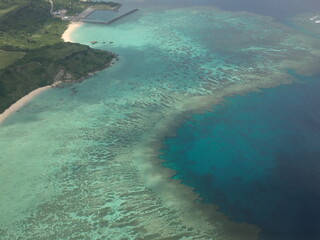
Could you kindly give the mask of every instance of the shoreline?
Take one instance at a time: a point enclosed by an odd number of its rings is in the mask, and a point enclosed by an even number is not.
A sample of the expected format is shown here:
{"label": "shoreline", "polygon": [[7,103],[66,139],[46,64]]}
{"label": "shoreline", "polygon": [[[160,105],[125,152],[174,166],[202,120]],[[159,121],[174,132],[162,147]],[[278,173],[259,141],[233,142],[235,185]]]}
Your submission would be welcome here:
{"label": "shoreline", "polygon": [[13,104],[2,113],[0,115],[0,124],[2,124],[8,118],[13,114],[17,112],[20,109],[27,104],[37,96],[49,89],[52,88],[53,88],[60,84],[60,80],[59,82],[55,82],[54,84],[38,88],[34,90],[18,100],[18,101]]}
{"label": "shoreline", "polygon": [[[237,239],[253,240],[258,238],[259,229],[252,225],[235,223],[219,212],[217,206],[210,204],[204,204],[199,201],[199,195],[193,191],[192,187],[185,185],[179,180],[172,179],[172,175],[176,172],[161,165],[164,160],[159,157],[161,153],[160,151],[163,145],[163,139],[169,136],[175,135],[177,130],[181,124],[194,114],[212,110],[217,105],[227,97],[252,91],[260,91],[261,88],[273,87],[285,82],[278,83],[268,82],[264,85],[259,82],[255,82],[251,84],[235,85],[217,91],[217,94],[213,94],[202,97],[200,96],[188,98],[184,97],[182,101],[175,101],[176,109],[170,111],[166,111],[164,120],[155,124],[154,131],[150,136],[145,136],[141,134],[142,140],[139,139],[138,143],[131,147],[131,152],[127,155],[116,155],[120,163],[122,159],[132,158],[132,162],[138,166],[139,173],[139,177],[145,185],[152,189],[172,212],[178,212],[179,217],[176,222],[182,222],[188,227],[192,228],[196,227],[204,232],[212,233],[218,239],[232,240]],[[70,23],[68,28],[62,36],[64,42],[72,41],[72,33],[77,28],[76,23]],[[74,181],[78,180],[81,183],[90,179],[81,179],[76,176]],[[95,133],[91,128],[88,136],[93,136]],[[96,169],[97,176],[99,172],[106,172],[101,169]],[[99,214],[104,210],[102,207],[98,206]],[[117,148],[111,145],[112,151],[117,151]],[[67,212],[74,213],[66,207],[65,207]],[[81,162],[78,167],[86,166]],[[47,90],[49,86],[45,86],[43,91]],[[102,185],[94,185],[102,189]],[[65,199],[72,203],[72,199]],[[88,204],[92,200],[88,197]],[[103,159],[99,154],[97,158]],[[241,237],[237,237],[240,231]],[[129,171],[132,166],[128,165]],[[40,92],[37,95],[43,92],[38,88]],[[130,177],[128,181],[133,181]],[[102,179],[108,183],[108,180]],[[114,225],[117,227],[122,225]],[[132,208],[136,205],[131,205]],[[66,194],[66,197],[70,196]]]}
{"label": "shoreline", "polygon": [[65,42],[73,42],[72,35],[73,32],[77,29],[83,25],[83,23],[81,22],[71,22],[68,26],[68,27],[61,37],[64,41]]}
{"label": "shoreline", "polygon": [[[32,91],[18,100],[7,108],[4,112],[0,113],[0,124],[4,123],[7,118],[8,118],[15,113],[24,106],[37,96],[51,88],[57,87],[61,82],[62,81],[60,81],[53,83],[53,84],[38,88]],[[62,38],[64,42],[72,42],[72,33],[78,28],[83,25],[83,23],[77,22],[71,22],[68,26],[68,27],[65,31],[61,37]]]}

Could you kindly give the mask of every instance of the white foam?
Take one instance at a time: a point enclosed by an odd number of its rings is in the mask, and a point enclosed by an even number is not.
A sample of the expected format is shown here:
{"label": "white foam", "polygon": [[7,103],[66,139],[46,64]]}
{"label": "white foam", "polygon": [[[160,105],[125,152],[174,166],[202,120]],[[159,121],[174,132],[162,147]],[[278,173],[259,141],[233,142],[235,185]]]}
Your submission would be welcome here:
{"label": "white foam", "polygon": [[313,21],[319,17],[317,14],[316,16],[315,16],[309,19],[312,21]]}

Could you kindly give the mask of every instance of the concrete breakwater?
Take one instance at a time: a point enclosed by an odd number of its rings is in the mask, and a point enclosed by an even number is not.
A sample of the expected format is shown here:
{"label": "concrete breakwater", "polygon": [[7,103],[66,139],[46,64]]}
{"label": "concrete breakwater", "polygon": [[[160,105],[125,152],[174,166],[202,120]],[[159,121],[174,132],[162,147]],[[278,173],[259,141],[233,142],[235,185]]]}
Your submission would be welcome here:
{"label": "concrete breakwater", "polygon": [[120,16],[113,19],[106,23],[109,24],[110,24],[118,20],[131,14],[137,11],[138,11],[138,9],[134,9]]}
{"label": "concrete breakwater", "polygon": [[112,19],[109,21],[88,21],[84,20],[89,18],[86,18],[79,21],[83,22],[88,23],[103,24],[108,25],[118,20],[122,19],[122,18],[127,16],[139,10],[140,9],[134,9],[121,15]]}
{"label": "concrete breakwater", "polygon": [[79,20],[84,19],[95,11],[96,11],[96,9],[91,7],[88,8],[78,15],[74,17],[73,17],[72,21],[81,21]]}

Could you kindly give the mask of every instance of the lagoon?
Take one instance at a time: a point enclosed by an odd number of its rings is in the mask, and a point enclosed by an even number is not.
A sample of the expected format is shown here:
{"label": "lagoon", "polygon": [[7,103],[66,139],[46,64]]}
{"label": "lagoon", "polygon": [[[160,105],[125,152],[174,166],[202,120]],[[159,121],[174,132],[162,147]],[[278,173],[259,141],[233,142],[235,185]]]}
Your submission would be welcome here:
{"label": "lagoon", "polygon": [[141,3],[124,1],[129,7],[140,8],[138,12],[107,27],[86,23],[73,33],[72,39],[88,45],[93,39],[99,42],[94,47],[109,50],[119,54],[119,62],[112,67],[96,74],[86,81],[51,90],[40,95],[1,125],[0,132],[1,166],[0,170],[1,194],[0,198],[1,226],[0,232],[3,239],[14,239],[22,236],[26,239],[82,239],[86,237],[92,239],[241,239],[258,239],[261,226],[255,223],[226,218],[229,213],[218,209],[219,205],[203,203],[193,189],[171,178],[175,171],[162,167],[159,157],[162,139],[173,135],[182,123],[196,113],[209,111],[226,96],[255,90],[259,87],[268,87],[291,83],[298,80],[297,76],[289,73],[288,69],[305,76],[317,74],[319,50],[318,41],[264,15],[248,12],[222,10],[206,1],[150,1]]}

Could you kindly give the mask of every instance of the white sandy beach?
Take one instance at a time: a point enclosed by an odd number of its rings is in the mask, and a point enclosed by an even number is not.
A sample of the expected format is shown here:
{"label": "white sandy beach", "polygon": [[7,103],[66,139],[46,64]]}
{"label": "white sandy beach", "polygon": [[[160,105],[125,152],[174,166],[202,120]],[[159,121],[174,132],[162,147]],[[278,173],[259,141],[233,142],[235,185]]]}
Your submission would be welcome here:
{"label": "white sandy beach", "polygon": [[2,113],[0,115],[0,124],[4,122],[7,118],[16,112],[22,107],[26,105],[28,103],[35,97],[47,90],[59,84],[61,82],[55,82],[57,83],[36,89],[20,99],[15,103],[13,104],[7,109]]}
{"label": "white sandy beach", "polygon": [[72,42],[72,33],[78,28],[84,24],[80,22],[73,22],[68,25],[68,29],[63,33],[62,38],[64,41],[65,42]]}
{"label": "white sandy beach", "polygon": [[[2,113],[0,115],[0,124],[4,122],[7,118],[16,112],[22,107],[32,100],[33,98],[47,90],[59,84],[61,82],[57,82],[53,84],[43,87],[36,89],[20,99],[15,103],[13,104],[7,109]],[[72,40],[71,36],[74,30],[75,30],[80,27],[83,23],[77,22],[73,22],[75,23],[70,23],[67,30],[63,33],[62,38],[65,42],[72,42]]]}

